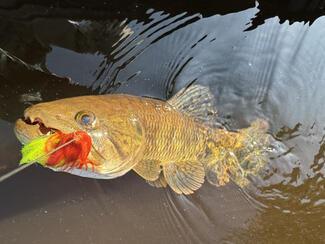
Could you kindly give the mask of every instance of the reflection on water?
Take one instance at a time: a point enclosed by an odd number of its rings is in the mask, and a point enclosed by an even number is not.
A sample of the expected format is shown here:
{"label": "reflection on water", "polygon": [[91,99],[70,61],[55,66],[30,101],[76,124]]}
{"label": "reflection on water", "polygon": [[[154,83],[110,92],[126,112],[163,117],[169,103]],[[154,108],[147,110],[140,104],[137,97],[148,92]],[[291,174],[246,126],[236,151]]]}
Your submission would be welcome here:
{"label": "reflection on water", "polygon": [[[206,10],[199,4],[188,8],[186,13],[176,5],[148,3],[144,1],[135,6],[113,5],[120,11],[103,12],[93,6],[85,9],[71,8],[50,8],[40,5],[24,5],[1,10],[0,69],[0,157],[0,172],[4,173],[16,166],[19,156],[19,145],[12,132],[13,123],[30,103],[86,94],[121,92],[166,99],[183,87],[191,83],[208,85],[216,96],[221,122],[234,129],[246,126],[258,116],[269,120],[274,141],[268,166],[261,178],[252,179],[252,185],[243,191],[232,184],[217,189],[207,184],[195,194],[188,197],[175,195],[172,191],[152,188],[132,174],[111,181],[99,181],[50,172],[39,167],[30,168],[0,185],[1,202],[0,215],[0,243],[38,243],[63,241],[67,242],[104,243],[108,241],[125,243],[134,240],[144,243],[213,242],[217,241],[234,242],[322,242],[325,238],[325,195],[324,191],[325,159],[325,114],[323,110],[323,92],[325,88],[324,57],[325,53],[324,30],[325,19],[316,5],[305,13],[292,11],[294,16],[288,15],[283,6],[278,9],[261,0],[256,8],[250,0],[240,5],[215,4],[215,11]],[[312,25],[294,21],[311,19]]]}

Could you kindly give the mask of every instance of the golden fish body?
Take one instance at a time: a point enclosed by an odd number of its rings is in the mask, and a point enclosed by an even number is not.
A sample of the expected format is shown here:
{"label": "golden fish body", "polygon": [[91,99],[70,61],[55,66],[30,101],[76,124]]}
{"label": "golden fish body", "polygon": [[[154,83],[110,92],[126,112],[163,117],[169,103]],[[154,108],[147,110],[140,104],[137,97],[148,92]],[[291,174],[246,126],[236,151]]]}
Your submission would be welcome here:
{"label": "golden fish body", "polygon": [[[179,111],[166,102],[151,100],[144,100],[140,99],[135,102],[141,103],[143,109],[138,111],[137,116],[143,125],[145,133],[144,142],[144,151],[139,161],[133,168],[139,175],[155,186],[164,186],[168,185],[172,186],[175,191],[179,193],[191,193],[200,187],[204,180],[204,166],[202,158],[207,147],[208,134],[209,128],[195,121],[195,119]],[[177,173],[184,174],[183,181],[191,180],[191,188],[180,188],[173,180],[171,176]],[[185,175],[193,174],[192,179]]]}
{"label": "golden fish body", "polygon": [[[15,129],[18,138],[24,143],[43,133],[49,128],[67,133],[82,130],[87,132],[92,139],[92,148],[88,158],[98,166],[92,171],[88,169],[69,169],[69,173],[87,177],[111,179],[123,175],[132,169],[150,184],[160,188],[168,185],[177,193],[189,194],[200,188],[206,178],[211,184],[222,185],[228,182],[231,177],[239,185],[246,185],[246,174],[251,173],[255,174],[264,164],[263,150],[267,143],[266,128],[265,123],[261,121],[253,123],[251,127],[235,132],[231,132],[213,126],[216,113],[213,102],[213,97],[207,88],[197,85],[181,91],[168,101],[162,101],[153,99],[120,94],[116,95],[109,95],[89,96],[70,98],[34,105],[25,111],[25,120],[18,120]],[[57,171],[65,171],[61,168],[52,168]],[[246,165],[255,165],[250,168]]]}
{"label": "golden fish body", "polygon": [[203,152],[206,146],[207,133],[208,128],[198,123],[191,117],[187,116],[173,108],[172,106],[165,102],[150,100],[152,101],[141,100],[136,101],[143,104],[143,110],[139,111],[137,115],[143,125],[145,133],[144,144],[145,142],[145,149],[143,155],[142,160],[152,160],[159,161],[161,165],[171,162],[189,161],[198,160],[198,156]]}
{"label": "golden fish body", "polygon": [[137,120],[141,126],[144,134],[142,141],[144,148],[141,156],[141,160],[156,160],[162,163],[169,162],[187,160],[195,160],[205,147],[208,128],[201,124],[196,122],[193,118],[178,111],[166,102],[152,99],[123,95],[109,95],[110,104],[120,104],[119,109],[116,109],[116,116],[123,114],[131,120]]}

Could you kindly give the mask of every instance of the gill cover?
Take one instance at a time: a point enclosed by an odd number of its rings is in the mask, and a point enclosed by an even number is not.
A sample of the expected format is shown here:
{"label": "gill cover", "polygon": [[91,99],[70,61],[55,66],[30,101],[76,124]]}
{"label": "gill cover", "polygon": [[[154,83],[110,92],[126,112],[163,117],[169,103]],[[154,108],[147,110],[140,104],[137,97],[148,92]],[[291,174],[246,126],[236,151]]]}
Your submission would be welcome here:
{"label": "gill cover", "polygon": [[93,145],[91,159],[99,163],[98,172],[103,175],[105,179],[115,178],[123,175],[132,169],[138,162],[143,153],[144,147],[144,131],[141,122],[134,116],[130,116],[118,114],[109,116],[104,119],[98,121],[98,126],[88,131],[88,134],[92,137]]}

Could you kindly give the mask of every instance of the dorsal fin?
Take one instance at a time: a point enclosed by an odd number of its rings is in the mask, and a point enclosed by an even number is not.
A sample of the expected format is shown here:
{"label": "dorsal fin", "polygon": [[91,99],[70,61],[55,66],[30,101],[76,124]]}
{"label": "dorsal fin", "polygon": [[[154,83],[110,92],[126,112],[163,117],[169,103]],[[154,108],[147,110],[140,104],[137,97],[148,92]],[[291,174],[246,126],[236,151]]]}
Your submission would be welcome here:
{"label": "dorsal fin", "polygon": [[184,88],[181,90],[170,99],[167,102],[172,106],[179,111],[184,113],[192,117],[201,122],[210,123],[216,124],[217,111],[215,107],[215,100],[208,87],[206,87],[199,85],[192,85],[192,86]]}

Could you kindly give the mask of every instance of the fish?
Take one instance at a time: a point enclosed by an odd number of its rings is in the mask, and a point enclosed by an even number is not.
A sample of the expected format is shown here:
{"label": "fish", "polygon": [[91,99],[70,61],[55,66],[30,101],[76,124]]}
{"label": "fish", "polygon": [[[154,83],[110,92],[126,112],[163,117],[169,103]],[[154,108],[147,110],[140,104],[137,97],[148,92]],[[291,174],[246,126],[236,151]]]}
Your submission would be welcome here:
{"label": "fish", "polygon": [[252,122],[250,126],[237,130],[229,130],[217,123],[218,114],[215,103],[215,99],[208,87],[200,85],[192,85],[181,90],[167,101],[152,98],[121,94],[93,95],[68,98],[35,104],[27,108],[24,112],[24,116],[16,121],[14,132],[21,144],[27,144],[40,137],[62,134],[67,135],[80,131],[87,134],[91,141],[87,154],[87,160],[92,163],[92,167],[86,167],[88,164],[72,164],[66,168],[64,162],[41,163],[42,165],[55,171],[64,172],[84,177],[99,179],[113,179],[124,175],[132,170],[151,185],[157,187],[169,187],[178,194],[191,194],[198,190],[206,180],[216,186],[222,186],[231,181],[242,187],[248,186],[251,177],[259,174],[267,162],[267,150],[269,143],[268,122],[262,119],[258,119]]}

